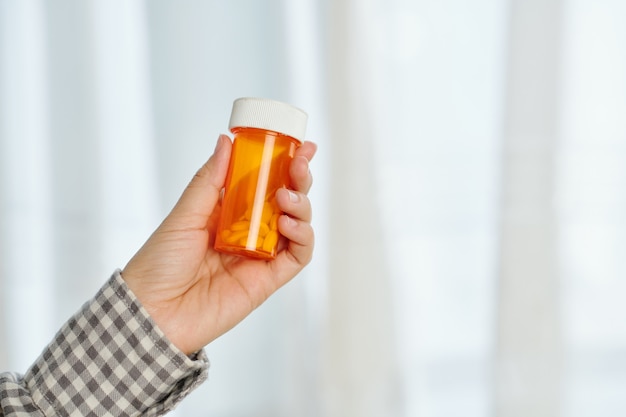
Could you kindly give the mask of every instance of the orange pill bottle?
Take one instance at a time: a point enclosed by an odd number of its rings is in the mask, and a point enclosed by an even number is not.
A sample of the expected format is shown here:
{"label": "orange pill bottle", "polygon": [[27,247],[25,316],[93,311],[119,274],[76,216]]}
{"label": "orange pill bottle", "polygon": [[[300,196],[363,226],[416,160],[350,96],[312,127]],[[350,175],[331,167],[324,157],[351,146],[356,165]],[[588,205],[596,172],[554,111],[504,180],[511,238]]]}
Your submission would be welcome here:
{"label": "orange pill bottle", "polygon": [[215,238],[215,249],[221,252],[268,260],[274,259],[277,254],[279,237],[278,218],[282,213],[277,207],[275,194],[278,189],[289,185],[289,167],[295,151],[303,139],[306,127],[307,115],[304,111],[285,103],[259,98],[241,98],[234,101],[228,129],[234,134],[233,148],[226,180],[221,212]]}

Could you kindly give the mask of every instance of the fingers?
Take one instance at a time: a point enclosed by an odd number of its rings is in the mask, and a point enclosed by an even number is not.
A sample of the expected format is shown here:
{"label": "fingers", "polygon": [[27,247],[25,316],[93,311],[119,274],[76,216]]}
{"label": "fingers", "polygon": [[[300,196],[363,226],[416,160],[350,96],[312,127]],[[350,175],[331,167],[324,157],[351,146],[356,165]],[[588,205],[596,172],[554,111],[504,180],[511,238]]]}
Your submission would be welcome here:
{"label": "fingers", "polygon": [[309,166],[310,161],[314,156],[317,150],[317,145],[312,142],[304,142],[297,150],[291,163],[290,168],[291,185],[293,189],[307,194],[310,189],[313,181]]}
{"label": "fingers", "polygon": [[304,142],[296,151],[290,166],[291,190],[281,189],[277,191],[276,197],[279,207],[285,214],[280,217],[278,226],[281,234],[287,241],[286,246],[280,251],[276,261],[277,270],[283,280],[289,280],[303,268],[312,258],[314,243],[314,232],[310,223],[312,218],[312,211],[311,204],[307,196],[313,181],[309,166],[309,162],[314,156],[317,150],[317,145],[312,142]]}
{"label": "fingers", "polygon": [[284,213],[279,219],[278,227],[281,234],[286,240],[286,246],[280,251],[276,260],[278,265],[282,265],[277,270],[283,279],[287,280],[291,278],[307,264],[309,263],[312,257],[314,244],[314,232],[310,222],[312,217],[312,210],[310,201],[304,192],[285,189],[279,189],[276,194],[276,200],[279,207]]}
{"label": "fingers", "polygon": [[312,208],[309,200],[305,193],[282,188],[276,191],[276,200],[280,209],[287,215],[295,219],[307,222],[310,222],[312,217]]}
{"label": "fingers", "polygon": [[208,160],[197,172],[184,191],[176,205],[168,217],[168,220],[185,223],[181,226],[188,228],[202,228],[206,226],[209,217],[213,211],[219,199],[220,192],[224,185],[232,148],[232,144],[227,135],[220,135],[217,141],[213,155]]}
{"label": "fingers", "polygon": [[288,239],[288,246],[283,252],[279,253],[279,261],[281,256],[286,258],[289,263],[289,268],[285,268],[288,278],[292,277],[311,261],[314,247],[314,232],[310,222],[305,221],[294,218],[287,215],[282,215],[279,220],[279,230],[282,235]]}
{"label": "fingers", "polygon": [[[198,171],[185,190],[168,218],[169,223],[174,222],[178,223],[182,222],[182,227],[191,228],[201,228],[206,227],[209,217],[215,208],[225,181],[232,149],[232,143],[229,137],[225,135],[219,135],[213,155],[209,159]],[[296,151],[290,168],[291,184],[296,191],[307,193],[312,183],[312,179],[307,162],[316,154],[317,146],[311,142],[304,142]]]}
{"label": "fingers", "polygon": [[312,176],[309,170],[309,163],[307,159],[303,156],[295,156],[292,161],[289,170],[291,181],[290,186],[291,184],[292,189],[302,192],[306,194],[310,190],[313,181]]}
{"label": "fingers", "polygon": [[312,160],[317,150],[317,145],[314,143],[309,141],[305,141],[301,146],[299,146],[295,153],[295,156],[304,156],[308,161]]}

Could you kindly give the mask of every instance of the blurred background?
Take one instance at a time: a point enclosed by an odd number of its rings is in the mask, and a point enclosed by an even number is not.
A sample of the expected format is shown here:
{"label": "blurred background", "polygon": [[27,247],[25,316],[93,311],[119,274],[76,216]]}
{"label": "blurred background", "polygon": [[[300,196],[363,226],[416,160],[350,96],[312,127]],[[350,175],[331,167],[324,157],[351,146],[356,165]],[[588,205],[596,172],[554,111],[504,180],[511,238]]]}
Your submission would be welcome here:
{"label": "blurred background", "polygon": [[243,96],[261,96],[289,102],[309,112],[308,139],[318,142],[319,152],[311,166],[316,180],[312,192],[317,243],[313,264],[239,326],[206,348],[211,364],[209,381],[182,403],[173,416],[427,417],[462,416],[586,417],[626,415],[626,29],[626,2],[615,0],[301,0],[163,1],[0,0],[0,369],[24,372],[63,322],[99,289],[116,267],[121,269],[170,209],[194,173],[210,155],[219,134],[226,132],[233,99]]}

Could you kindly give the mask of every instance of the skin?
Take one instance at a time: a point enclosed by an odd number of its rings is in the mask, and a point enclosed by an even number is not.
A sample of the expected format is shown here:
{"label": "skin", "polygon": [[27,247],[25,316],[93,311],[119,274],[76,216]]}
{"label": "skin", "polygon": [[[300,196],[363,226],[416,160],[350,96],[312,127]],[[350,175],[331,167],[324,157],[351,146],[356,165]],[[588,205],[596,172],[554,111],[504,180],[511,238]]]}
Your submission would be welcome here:
{"label": "skin", "polygon": [[233,143],[226,135],[220,135],[214,153],[193,178],[170,213],[123,270],[122,277],[169,340],[183,352],[188,355],[199,350],[232,328],[295,276],[310,262],[313,253],[314,235],[311,223],[312,210],[307,194],[312,184],[309,162],[315,154],[317,147],[313,142],[304,142],[297,150],[290,166],[291,183],[288,189],[280,189],[276,195],[278,207],[285,213],[279,220],[279,230],[282,236],[277,257],[273,261],[256,260],[223,254],[213,250],[214,236],[220,209],[220,194],[223,189]]}

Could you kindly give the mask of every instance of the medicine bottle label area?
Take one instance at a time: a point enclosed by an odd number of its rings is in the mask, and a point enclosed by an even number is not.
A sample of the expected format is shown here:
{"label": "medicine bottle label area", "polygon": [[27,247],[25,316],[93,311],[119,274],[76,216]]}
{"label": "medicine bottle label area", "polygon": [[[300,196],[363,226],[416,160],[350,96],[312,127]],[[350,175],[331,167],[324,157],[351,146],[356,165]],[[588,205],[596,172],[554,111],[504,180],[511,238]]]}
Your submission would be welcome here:
{"label": "medicine bottle label area", "polygon": [[239,128],[232,130],[235,136],[228,175],[226,181],[221,215],[216,237],[215,249],[221,252],[236,254],[261,259],[272,259],[276,257],[279,242],[278,219],[282,213],[278,208],[275,200],[276,191],[289,184],[289,167],[296,149],[300,142],[292,137],[275,132],[253,128]]}

